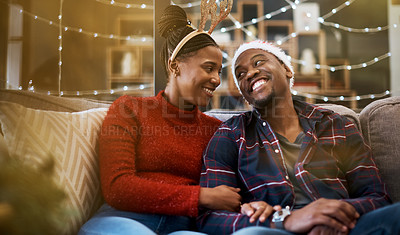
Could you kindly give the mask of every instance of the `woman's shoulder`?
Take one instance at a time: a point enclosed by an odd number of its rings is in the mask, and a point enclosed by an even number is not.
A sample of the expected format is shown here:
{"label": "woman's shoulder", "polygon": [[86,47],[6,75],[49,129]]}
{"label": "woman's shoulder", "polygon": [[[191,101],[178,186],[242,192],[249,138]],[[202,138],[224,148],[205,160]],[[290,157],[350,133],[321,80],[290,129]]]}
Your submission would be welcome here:
{"label": "woman's shoulder", "polygon": [[126,103],[139,102],[153,101],[157,100],[157,96],[143,97],[136,97],[129,95],[124,95],[116,99],[113,103],[114,104]]}
{"label": "woman's shoulder", "polygon": [[215,117],[214,117],[202,112],[200,112],[201,114],[201,118],[205,123],[209,123],[211,125],[215,126],[215,125],[219,126],[222,122],[222,121],[218,119]]}
{"label": "woman's shoulder", "polygon": [[156,96],[146,97],[136,97],[128,95],[123,95],[115,100],[112,104],[112,106],[117,107],[119,107],[124,106],[133,108],[145,105],[149,105],[151,103],[158,103],[158,99]]}
{"label": "woman's shoulder", "polygon": [[139,114],[146,110],[147,113],[149,108],[150,108],[154,109],[159,106],[159,101],[158,103],[157,97],[135,97],[128,95],[123,95],[115,100],[110,107],[108,111],[108,116],[119,115],[126,114],[129,116],[133,115],[136,116],[141,115]]}

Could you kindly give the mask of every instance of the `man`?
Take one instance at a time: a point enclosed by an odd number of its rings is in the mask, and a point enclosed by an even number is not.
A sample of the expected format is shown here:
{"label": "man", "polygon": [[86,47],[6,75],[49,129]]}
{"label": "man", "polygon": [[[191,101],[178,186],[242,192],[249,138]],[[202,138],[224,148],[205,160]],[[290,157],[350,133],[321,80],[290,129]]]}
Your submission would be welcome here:
{"label": "man", "polygon": [[234,117],[223,123],[210,141],[204,153],[203,171],[201,177],[201,186],[212,187],[223,185],[240,188],[243,201],[240,213],[232,213],[225,211],[205,211],[197,218],[200,231],[210,234],[229,234],[249,226],[261,226],[252,233],[275,234],[280,228],[279,233],[340,234],[400,234],[398,219],[400,215],[400,204],[388,206],[391,202],[371,155],[371,151],[352,122],[334,112],[292,98],[291,89],[294,72],[289,60],[282,50],[268,43],[261,41],[253,41],[239,47],[232,61],[232,70],[236,84],[245,99],[253,106],[254,110]]}

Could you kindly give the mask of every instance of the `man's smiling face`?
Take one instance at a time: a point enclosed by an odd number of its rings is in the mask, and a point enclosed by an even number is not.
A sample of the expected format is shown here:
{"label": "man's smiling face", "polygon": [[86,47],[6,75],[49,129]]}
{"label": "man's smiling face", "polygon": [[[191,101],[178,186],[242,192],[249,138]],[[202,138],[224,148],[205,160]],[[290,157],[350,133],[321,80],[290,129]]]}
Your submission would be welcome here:
{"label": "man's smiling face", "polygon": [[256,108],[264,108],[276,98],[284,98],[288,91],[290,92],[290,84],[289,80],[292,76],[292,74],[286,66],[272,54],[266,51],[259,49],[249,49],[241,54],[236,61],[235,68],[235,74],[241,91],[245,99]]}

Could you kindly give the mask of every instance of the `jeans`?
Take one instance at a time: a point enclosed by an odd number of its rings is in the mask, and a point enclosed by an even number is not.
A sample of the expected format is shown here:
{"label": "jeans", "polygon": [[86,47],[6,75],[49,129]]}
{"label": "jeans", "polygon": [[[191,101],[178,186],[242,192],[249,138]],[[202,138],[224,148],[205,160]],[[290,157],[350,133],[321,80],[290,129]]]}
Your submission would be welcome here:
{"label": "jeans", "polygon": [[129,235],[133,234],[138,235],[152,235],[161,234],[182,235],[186,234],[195,235],[199,235],[203,233],[193,232],[195,229],[195,219],[184,216],[172,216],[166,215],[144,214],[117,210],[105,203],[94,216],[82,226],[78,234],[79,235]]}
{"label": "jeans", "polygon": [[[355,228],[350,231],[349,235],[400,235],[400,202],[395,204],[389,205],[370,212],[361,216],[357,222]],[[293,235],[295,234],[283,230],[277,231],[279,230],[262,227],[249,227],[240,230],[232,235],[282,235]]]}
{"label": "jeans", "polygon": [[293,235],[295,234],[285,231],[286,230],[274,229],[265,227],[255,226],[250,226],[252,227],[243,228],[232,234],[233,235]]}
{"label": "jeans", "polygon": [[[180,235],[200,235],[204,233],[194,232],[194,219],[183,216],[171,216],[163,215],[143,214],[116,210],[105,203],[100,209],[98,213],[87,222],[83,226],[77,235],[119,235],[126,234],[149,235],[161,234]],[[396,203],[370,212],[360,217],[354,229],[350,231],[349,235],[400,235],[400,203]],[[292,233],[282,230],[272,229],[264,227],[250,227],[239,230],[231,235],[288,235]]]}
{"label": "jeans", "polygon": [[370,212],[361,216],[357,222],[355,228],[350,231],[349,235],[360,235],[358,234],[367,235],[400,235],[400,202],[395,204],[389,205]]}

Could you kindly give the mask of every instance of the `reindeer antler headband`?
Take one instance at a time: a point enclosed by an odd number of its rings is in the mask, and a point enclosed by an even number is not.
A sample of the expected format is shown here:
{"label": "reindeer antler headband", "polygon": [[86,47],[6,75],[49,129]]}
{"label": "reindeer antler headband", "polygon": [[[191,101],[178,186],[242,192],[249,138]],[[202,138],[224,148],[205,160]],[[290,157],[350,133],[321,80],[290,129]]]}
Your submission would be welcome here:
{"label": "reindeer antler headband", "polygon": [[[183,46],[191,39],[196,36],[200,34],[206,34],[211,35],[212,32],[218,24],[220,22],[226,18],[229,14],[232,8],[233,0],[220,0],[220,13],[217,17],[217,7],[216,0],[201,0],[201,18],[198,30],[192,32],[185,36],[179,43],[174,50],[170,58],[173,62],[177,55]],[[211,24],[210,28],[207,33],[204,30],[205,25],[209,15],[211,15]]]}

